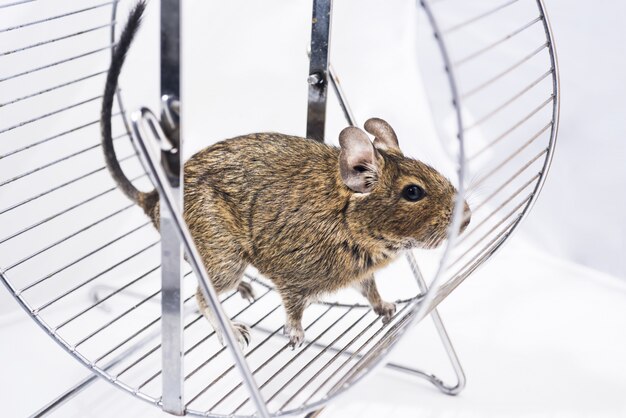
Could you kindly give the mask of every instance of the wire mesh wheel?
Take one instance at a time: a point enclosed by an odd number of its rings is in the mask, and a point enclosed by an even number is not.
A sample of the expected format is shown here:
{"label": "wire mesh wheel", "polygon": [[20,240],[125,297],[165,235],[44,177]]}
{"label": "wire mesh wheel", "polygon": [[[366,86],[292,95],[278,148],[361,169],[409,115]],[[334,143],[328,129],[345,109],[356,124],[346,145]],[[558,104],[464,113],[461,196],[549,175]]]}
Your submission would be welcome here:
{"label": "wire mesh wheel", "polygon": [[[69,2],[26,0],[0,4],[0,61],[0,272],[3,283],[33,319],[74,357],[104,379],[146,401],[161,405],[161,335],[159,236],[139,209],[130,204],[116,188],[103,163],[98,125],[101,94],[115,36],[118,2],[81,1],[79,8]],[[503,244],[528,212],[541,190],[553,154],[558,124],[558,70],[550,27],[542,0],[500,0],[498,4],[457,0],[422,0],[422,28],[434,36],[424,48],[436,50],[437,63],[424,69],[441,146],[457,169],[457,209],[450,231],[458,231],[461,205],[468,189],[480,191],[471,199],[473,222],[462,236],[449,235],[446,247],[436,252],[414,251],[406,256],[406,293],[392,322],[384,327],[368,306],[340,293],[334,302],[320,302],[307,309],[303,324],[308,339],[300,350],[290,351],[281,333],[284,317],[279,296],[265,280],[250,272],[246,275],[256,289],[257,298],[251,305],[232,293],[221,298],[227,314],[252,326],[253,344],[244,354],[272,415],[289,415],[318,409],[353,385],[383,360],[404,332],[426,315]],[[210,416],[252,416],[256,412],[227,349],[219,344],[211,328],[194,307],[195,277],[187,270],[184,280],[184,381],[186,414]],[[152,187],[132,145],[124,107],[119,94],[113,123],[115,144],[125,172],[144,190]],[[427,277],[430,291],[421,293],[412,275]]]}

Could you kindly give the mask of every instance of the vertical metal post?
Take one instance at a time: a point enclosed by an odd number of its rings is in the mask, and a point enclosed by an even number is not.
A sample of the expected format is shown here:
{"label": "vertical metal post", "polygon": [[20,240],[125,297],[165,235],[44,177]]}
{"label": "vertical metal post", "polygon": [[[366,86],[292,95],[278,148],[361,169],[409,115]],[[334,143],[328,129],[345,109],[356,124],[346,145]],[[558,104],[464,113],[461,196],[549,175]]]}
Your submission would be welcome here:
{"label": "vertical metal post", "polygon": [[[241,350],[228,317],[224,311],[203,264],[190,232],[185,222],[182,211],[178,208],[176,200],[173,196],[177,191],[170,185],[167,172],[169,167],[162,165],[163,161],[159,161],[149,147],[148,139],[156,140],[163,149],[170,149],[167,138],[156,116],[145,107],[133,114],[133,130],[139,146],[139,151],[148,171],[152,174],[155,187],[160,193],[162,209],[166,207],[171,215],[172,231],[182,244],[185,252],[188,256],[188,260],[197,278],[201,290],[210,308],[216,315],[217,324],[222,331],[226,346],[231,350],[236,367],[240,370],[243,383],[247,386],[251,398],[257,408],[257,415],[262,418],[270,418],[270,414],[259,388]],[[169,396],[167,384],[164,383],[163,398],[166,394]],[[182,384],[182,379],[171,381]],[[170,401],[175,401],[177,398],[171,397]]]}
{"label": "vertical metal post", "polygon": [[[181,293],[182,283],[182,246],[176,232],[174,218],[166,205],[161,205],[160,212],[162,294],[162,409],[170,413],[180,415],[184,414],[183,387],[183,310]],[[161,72],[160,83],[161,96],[180,98],[180,0],[161,0],[160,27]],[[182,212],[183,193],[182,186],[182,144],[179,143],[175,152],[162,152],[162,165],[166,167],[167,179],[172,189],[174,203]]]}
{"label": "vertical metal post", "polygon": [[313,0],[313,7],[311,36],[309,78],[307,124],[306,137],[322,142],[324,141],[328,79],[329,47],[331,23],[332,0]]}

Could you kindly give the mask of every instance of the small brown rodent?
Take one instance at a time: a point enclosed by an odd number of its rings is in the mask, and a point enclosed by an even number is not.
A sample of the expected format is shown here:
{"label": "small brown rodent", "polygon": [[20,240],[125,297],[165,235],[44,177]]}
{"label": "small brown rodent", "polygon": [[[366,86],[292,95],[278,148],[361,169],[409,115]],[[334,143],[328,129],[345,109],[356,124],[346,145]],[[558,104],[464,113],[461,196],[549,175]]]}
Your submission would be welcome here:
{"label": "small brown rodent", "polygon": [[[388,264],[404,250],[416,247],[434,248],[444,240],[451,220],[456,190],[446,178],[425,163],[403,156],[393,129],[383,120],[373,118],[366,122],[365,129],[376,138],[372,143],[365,132],[355,126],[344,129],[339,136],[340,148],[303,138],[276,133],[257,133],[225,140],[199,151],[184,166],[184,216],[217,294],[239,288],[243,295],[251,289],[241,283],[246,266],[252,265],[273,282],[283,301],[287,316],[285,330],[293,347],[302,344],[304,336],[301,320],[306,305],[323,296],[349,286],[357,287],[378,314],[387,322],[395,312],[395,304],[381,300],[372,273]],[[110,172],[122,191],[142,208],[158,229],[159,203],[157,192],[144,193],[136,189],[123,173],[116,158],[111,137],[111,108],[118,77],[127,51],[138,28],[144,5],[140,2],[132,12],[114,54],[107,80],[101,120],[103,149]],[[200,310],[215,325],[215,319],[199,290],[196,296]],[[249,331],[244,324],[232,324],[239,341],[248,343]],[[467,205],[462,230],[469,224],[470,212]]]}

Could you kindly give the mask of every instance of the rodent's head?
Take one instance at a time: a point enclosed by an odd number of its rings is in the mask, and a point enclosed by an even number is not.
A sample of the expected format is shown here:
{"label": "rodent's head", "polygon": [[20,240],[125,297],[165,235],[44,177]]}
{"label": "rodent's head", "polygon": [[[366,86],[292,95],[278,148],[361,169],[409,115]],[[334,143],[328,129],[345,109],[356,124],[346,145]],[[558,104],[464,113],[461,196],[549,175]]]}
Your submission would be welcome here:
{"label": "rodent's head", "polygon": [[[376,138],[372,143],[365,132],[355,127],[344,128],[339,137],[341,148],[339,165],[341,178],[347,187],[355,192],[351,202],[351,224],[369,234],[372,238],[394,243],[395,249],[416,247],[425,248],[434,248],[441,244],[447,236],[447,230],[451,221],[457,190],[446,177],[425,163],[404,156],[399,147],[397,136],[389,124],[382,119],[372,118],[365,123],[365,130]],[[471,216],[470,209],[466,201],[460,232],[463,232],[469,223]]]}

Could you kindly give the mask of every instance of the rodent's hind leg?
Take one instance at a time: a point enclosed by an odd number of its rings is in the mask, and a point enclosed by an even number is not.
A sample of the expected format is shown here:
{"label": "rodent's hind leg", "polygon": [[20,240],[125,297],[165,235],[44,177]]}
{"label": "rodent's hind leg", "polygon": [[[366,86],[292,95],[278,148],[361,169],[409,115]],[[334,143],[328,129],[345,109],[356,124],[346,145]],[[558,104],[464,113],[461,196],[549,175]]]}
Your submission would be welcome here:
{"label": "rodent's hind leg", "polygon": [[[213,328],[218,339],[221,345],[224,345],[223,334],[222,330],[219,325],[216,315],[208,305],[199,287],[198,287],[195,295],[199,310],[202,314],[209,322]],[[245,324],[237,322],[231,322],[229,319],[229,322],[241,348],[243,350],[250,344],[250,328]]]}
{"label": "rodent's hind leg", "polygon": [[357,284],[355,287],[368,301],[377,315],[382,316],[383,324],[387,324],[396,312],[396,308],[395,303],[383,301],[377,288],[373,274]]}
{"label": "rodent's hind leg", "polygon": [[308,299],[299,295],[291,295],[287,292],[280,291],[286,313],[286,322],[283,329],[283,333],[289,336],[289,346],[293,349],[302,345],[304,341],[304,330],[301,323],[304,310],[309,303]]}
{"label": "rodent's hind leg", "polygon": [[[229,256],[230,253],[215,251],[215,248],[203,246],[204,242],[199,245],[204,263],[215,290],[218,295],[231,290],[237,289],[242,279],[247,263],[237,257]],[[224,345],[222,331],[218,323],[216,315],[208,305],[199,287],[196,292],[196,300],[200,311],[211,324],[221,344]],[[231,326],[236,337],[243,350],[250,344],[250,330],[248,326],[242,323],[236,322],[231,322]]]}

